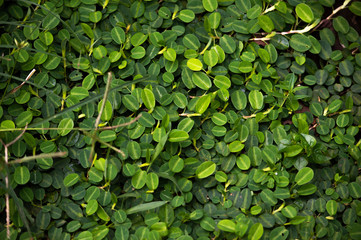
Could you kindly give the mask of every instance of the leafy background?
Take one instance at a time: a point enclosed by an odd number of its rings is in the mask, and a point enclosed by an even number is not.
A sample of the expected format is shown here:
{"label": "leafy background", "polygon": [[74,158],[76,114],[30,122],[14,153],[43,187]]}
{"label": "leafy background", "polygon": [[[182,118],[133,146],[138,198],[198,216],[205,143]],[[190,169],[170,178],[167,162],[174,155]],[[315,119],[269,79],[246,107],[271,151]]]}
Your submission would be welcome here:
{"label": "leafy background", "polygon": [[[193,0],[186,1],[96,0],[1,1],[0,18],[1,25],[0,104],[1,173],[0,206],[1,217],[0,238],[23,239],[190,239],[361,239],[361,183],[360,172],[361,78],[360,29],[361,1],[309,0],[276,1],[272,0]],[[12,225],[7,226],[7,214]]]}

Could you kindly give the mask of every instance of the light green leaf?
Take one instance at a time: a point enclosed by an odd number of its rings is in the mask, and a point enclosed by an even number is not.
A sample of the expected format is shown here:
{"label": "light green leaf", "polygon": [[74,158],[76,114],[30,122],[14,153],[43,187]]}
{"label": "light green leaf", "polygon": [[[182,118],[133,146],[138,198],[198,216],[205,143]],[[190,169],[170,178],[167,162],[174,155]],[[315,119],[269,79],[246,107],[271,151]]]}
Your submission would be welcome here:
{"label": "light green leaf", "polygon": [[303,167],[296,175],[295,180],[298,185],[303,185],[309,182],[313,179],[314,175],[314,173],[312,169],[308,167]]}
{"label": "light green leaf", "polygon": [[215,172],[216,168],[216,164],[215,163],[211,161],[206,161],[208,162],[203,162],[196,170],[196,174],[198,178],[203,179],[201,178],[205,178],[211,175]]}
{"label": "light green leaf", "polygon": [[303,20],[304,22],[311,23],[313,21],[314,17],[314,15],[312,11],[311,7],[304,3],[301,3],[297,5],[295,9],[297,16]]}

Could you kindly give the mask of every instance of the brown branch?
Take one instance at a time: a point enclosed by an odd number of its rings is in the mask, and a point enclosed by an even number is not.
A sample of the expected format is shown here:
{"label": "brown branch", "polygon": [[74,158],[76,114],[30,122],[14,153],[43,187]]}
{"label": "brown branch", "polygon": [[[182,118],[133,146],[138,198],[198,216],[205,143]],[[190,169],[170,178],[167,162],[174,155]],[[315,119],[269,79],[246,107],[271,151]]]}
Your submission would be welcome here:
{"label": "brown branch", "polygon": [[15,139],[10,142],[11,143],[6,144],[6,147],[8,147],[12,145],[16,142],[22,137],[25,132],[27,128],[28,124],[26,124],[25,128],[23,130]]}
{"label": "brown branch", "polygon": [[38,158],[57,157],[62,157],[66,155],[68,153],[66,152],[56,152],[54,153],[47,153],[35,155],[34,156],[30,156],[19,159],[14,160],[8,163],[10,166],[10,164],[14,164],[26,162],[31,161]]}
{"label": "brown branch", "polygon": [[[5,195],[6,205],[6,223],[7,235],[7,239],[10,239],[10,211],[9,196],[8,192],[9,186],[9,181],[8,174],[6,174],[5,177],[5,185],[6,191]],[[0,139],[0,140],[3,146],[4,146],[5,158],[5,163],[7,166],[8,162],[8,146],[3,142],[1,138]]]}
{"label": "brown branch", "polygon": [[102,130],[109,130],[114,129],[120,127],[122,127],[130,125],[138,120],[142,115],[143,114],[139,114],[138,116],[129,122],[113,126],[109,126],[100,128],[98,129],[99,131]]}
{"label": "brown branch", "polygon": [[20,89],[32,76],[35,72],[37,70],[33,69],[28,75],[26,78],[20,85],[16,87],[10,92],[11,94],[14,93]]}

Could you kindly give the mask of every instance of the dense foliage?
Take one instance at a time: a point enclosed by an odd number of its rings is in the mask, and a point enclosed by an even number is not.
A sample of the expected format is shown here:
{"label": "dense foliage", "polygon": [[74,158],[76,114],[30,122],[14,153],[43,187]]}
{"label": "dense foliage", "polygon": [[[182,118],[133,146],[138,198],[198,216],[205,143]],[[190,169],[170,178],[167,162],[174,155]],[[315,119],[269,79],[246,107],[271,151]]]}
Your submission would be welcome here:
{"label": "dense foliage", "polygon": [[[0,239],[32,239],[179,239],[361,239],[361,148],[360,131],[361,123],[361,76],[360,29],[361,1],[311,0],[159,0],[26,0],[8,1],[0,0],[1,47],[0,78],[0,175]],[[7,225],[7,214],[11,225]]]}

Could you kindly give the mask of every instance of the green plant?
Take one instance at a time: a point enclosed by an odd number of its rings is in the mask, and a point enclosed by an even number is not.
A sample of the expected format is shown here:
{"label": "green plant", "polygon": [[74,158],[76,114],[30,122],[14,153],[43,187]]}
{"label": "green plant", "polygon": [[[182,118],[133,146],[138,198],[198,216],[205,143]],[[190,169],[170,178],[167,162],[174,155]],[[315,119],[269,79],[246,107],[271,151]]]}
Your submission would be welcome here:
{"label": "green plant", "polygon": [[1,215],[0,238],[21,239],[187,239],[361,239],[361,179],[359,175],[361,164],[360,134],[361,118],[361,63],[359,27],[357,21],[361,15],[361,1],[309,0],[191,0],[187,1],[105,0],[62,0],[38,1],[0,1],[1,37],[0,89],[2,93],[0,101],[0,170],[1,176],[0,205]]}

